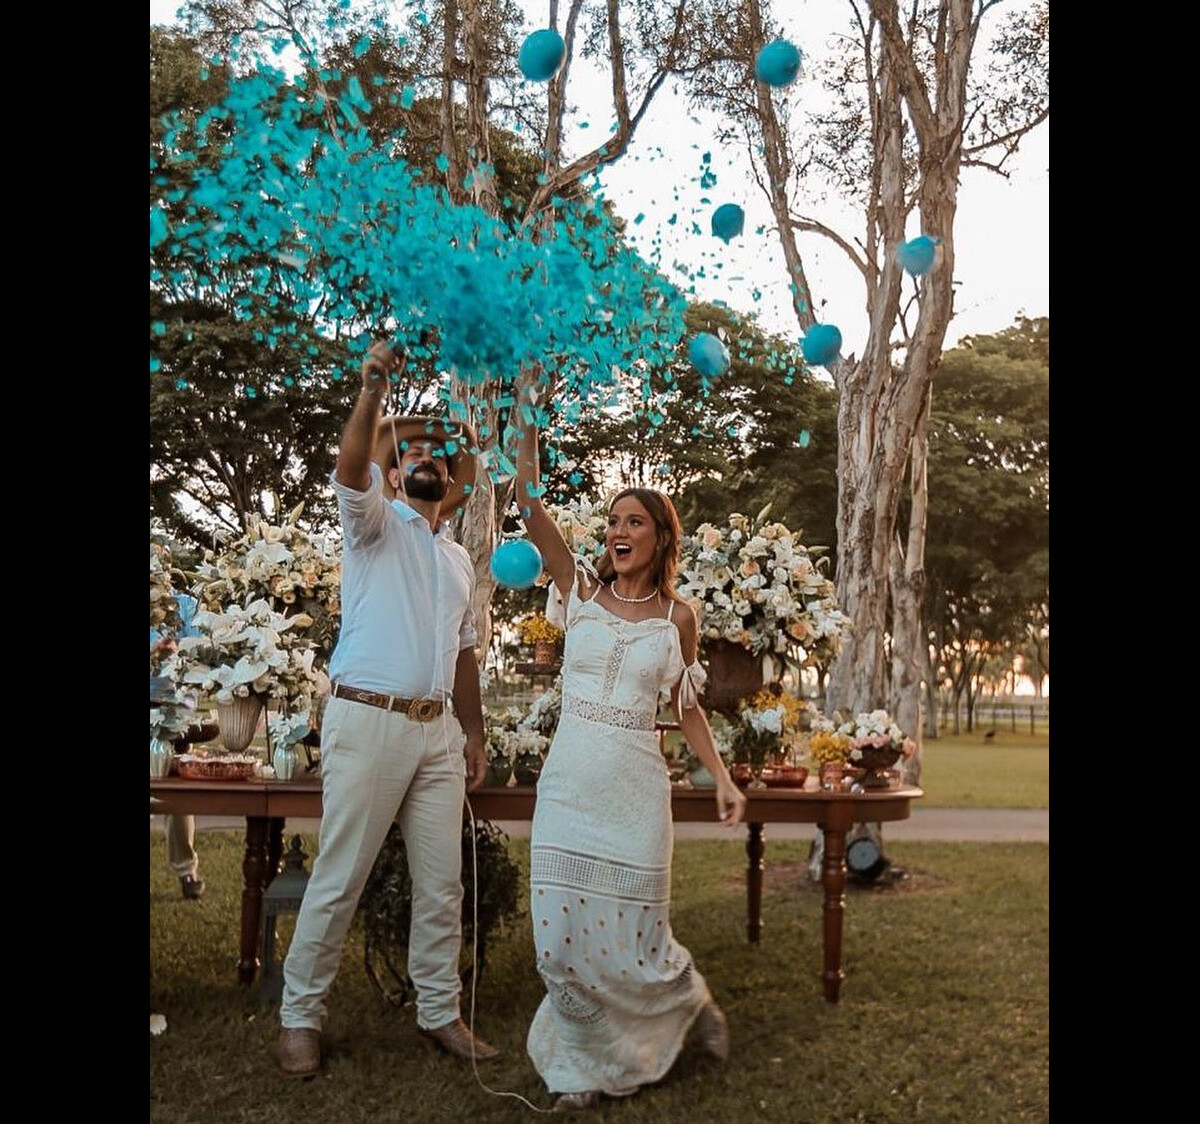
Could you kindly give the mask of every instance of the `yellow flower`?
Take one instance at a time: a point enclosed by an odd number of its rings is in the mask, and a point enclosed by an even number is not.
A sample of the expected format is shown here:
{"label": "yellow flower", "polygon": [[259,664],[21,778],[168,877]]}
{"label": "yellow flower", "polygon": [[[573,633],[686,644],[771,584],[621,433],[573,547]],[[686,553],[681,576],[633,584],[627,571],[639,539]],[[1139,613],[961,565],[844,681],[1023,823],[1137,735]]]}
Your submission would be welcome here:
{"label": "yellow flower", "polygon": [[533,613],[519,619],[516,623],[515,627],[522,642],[528,644],[547,643],[556,644],[563,638],[564,634],[562,630],[553,624],[541,613]]}

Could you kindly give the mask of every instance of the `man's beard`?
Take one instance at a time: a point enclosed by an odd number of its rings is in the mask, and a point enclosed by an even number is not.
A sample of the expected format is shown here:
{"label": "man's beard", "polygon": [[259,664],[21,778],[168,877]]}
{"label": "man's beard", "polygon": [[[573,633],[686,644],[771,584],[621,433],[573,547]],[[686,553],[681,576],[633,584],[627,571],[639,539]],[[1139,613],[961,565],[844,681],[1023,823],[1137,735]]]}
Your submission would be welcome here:
{"label": "man's beard", "polygon": [[440,501],[444,499],[448,488],[448,482],[441,477],[434,469],[418,469],[404,477],[403,482],[404,493],[411,498],[429,501]]}

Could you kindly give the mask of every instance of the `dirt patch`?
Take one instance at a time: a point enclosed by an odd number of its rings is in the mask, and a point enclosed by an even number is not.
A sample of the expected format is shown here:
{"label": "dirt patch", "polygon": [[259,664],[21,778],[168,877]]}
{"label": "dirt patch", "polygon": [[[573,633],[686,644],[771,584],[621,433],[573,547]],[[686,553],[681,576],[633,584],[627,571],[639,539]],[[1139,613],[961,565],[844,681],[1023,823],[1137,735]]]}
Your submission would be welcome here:
{"label": "dirt patch", "polygon": [[[863,881],[846,874],[846,894],[863,893],[936,893],[945,891],[954,885],[953,880],[933,873],[910,867],[891,866],[874,881]],[[775,891],[807,893],[823,896],[824,890],[822,884],[809,878],[807,860],[766,863],[763,878],[764,894]],[[745,890],[745,874],[725,880],[729,889]]]}

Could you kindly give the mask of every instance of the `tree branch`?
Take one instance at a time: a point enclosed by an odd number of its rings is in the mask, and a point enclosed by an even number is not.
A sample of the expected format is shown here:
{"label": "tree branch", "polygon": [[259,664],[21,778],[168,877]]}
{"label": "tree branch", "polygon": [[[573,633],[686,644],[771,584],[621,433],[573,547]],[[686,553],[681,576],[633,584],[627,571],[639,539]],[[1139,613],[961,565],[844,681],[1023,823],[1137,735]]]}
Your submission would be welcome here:
{"label": "tree branch", "polygon": [[833,242],[840,247],[865,279],[868,274],[867,262],[859,256],[852,244],[836,232],[819,221],[798,216],[789,216],[793,230],[806,231],[820,234]]}

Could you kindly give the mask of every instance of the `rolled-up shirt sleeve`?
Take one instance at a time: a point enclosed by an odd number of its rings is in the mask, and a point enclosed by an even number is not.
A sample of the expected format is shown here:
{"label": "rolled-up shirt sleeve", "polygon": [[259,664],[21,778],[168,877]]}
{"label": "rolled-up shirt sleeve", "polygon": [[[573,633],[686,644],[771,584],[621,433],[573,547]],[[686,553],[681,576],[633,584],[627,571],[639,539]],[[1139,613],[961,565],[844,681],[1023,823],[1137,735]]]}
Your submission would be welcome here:
{"label": "rolled-up shirt sleeve", "polygon": [[387,504],[383,496],[383,477],[379,466],[373,462],[369,466],[369,485],[363,492],[337,481],[335,469],[329,476],[337,499],[344,536],[345,548],[358,549],[368,545],[380,537],[383,529],[385,511]]}
{"label": "rolled-up shirt sleeve", "polygon": [[473,606],[469,605],[463,615],[459,636],[459,651],[469,648],[474,650],[478,644],[478,635],[476,618]]}

